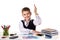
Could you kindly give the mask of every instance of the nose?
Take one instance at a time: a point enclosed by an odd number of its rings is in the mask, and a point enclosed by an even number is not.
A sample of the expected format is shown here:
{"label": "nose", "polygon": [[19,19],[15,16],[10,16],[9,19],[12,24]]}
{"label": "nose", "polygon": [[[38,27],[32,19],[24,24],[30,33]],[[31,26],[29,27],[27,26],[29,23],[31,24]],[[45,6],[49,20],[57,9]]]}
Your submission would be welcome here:
{"label": "nose", "polygon": [[26,14],[26,17],[28,17],[28,14]]}

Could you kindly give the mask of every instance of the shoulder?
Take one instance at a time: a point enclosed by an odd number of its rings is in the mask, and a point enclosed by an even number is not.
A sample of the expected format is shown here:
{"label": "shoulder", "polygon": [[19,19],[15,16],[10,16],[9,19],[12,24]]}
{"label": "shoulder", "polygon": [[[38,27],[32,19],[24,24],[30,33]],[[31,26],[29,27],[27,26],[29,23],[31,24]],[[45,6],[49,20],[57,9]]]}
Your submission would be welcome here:
{"label": "shoulder", "polygon": [[29,20],[32,22],[35,20],[33,19]]}
{"label": "shoulder", "polygon": [[21,20],[20,19],[19,24],[22,24],[23,20]]}

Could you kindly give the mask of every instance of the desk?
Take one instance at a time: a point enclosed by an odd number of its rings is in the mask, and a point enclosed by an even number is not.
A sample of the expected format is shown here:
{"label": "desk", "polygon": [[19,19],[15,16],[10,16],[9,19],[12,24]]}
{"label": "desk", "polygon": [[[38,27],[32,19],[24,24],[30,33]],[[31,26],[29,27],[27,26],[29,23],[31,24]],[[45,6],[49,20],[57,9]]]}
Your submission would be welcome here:
{"label": "desk", "polygon": [[[1,38],[2,36],[1,32],[0,35],[0,40],[56,40],[60,39],[56,36],[54,36],[50,39],[46,39],[45,36],[41,36],[29,35],[22,35],[20,34],[18,35],[19,37],[15,39],[9,39],[9,35],[8,37],[3,39]],[[26,36],[33,36],[34,38],[25,38],[23,37],[28,37]],[[35,37],[36,37],[37,38],[35,38]]]}

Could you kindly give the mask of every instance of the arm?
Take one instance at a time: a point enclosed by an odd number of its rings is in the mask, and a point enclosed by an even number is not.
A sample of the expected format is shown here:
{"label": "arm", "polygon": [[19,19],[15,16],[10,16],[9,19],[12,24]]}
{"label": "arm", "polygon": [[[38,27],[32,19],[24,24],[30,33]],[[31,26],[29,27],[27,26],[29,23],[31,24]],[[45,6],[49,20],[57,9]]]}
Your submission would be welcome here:
{"label": "arm", "polygon": [[41,20],[37,12],[37,9],[35,5],[34,6],[34,12],[36,17],[36,21],[35,19],[33,23],[36,25],[40,25],[41,24]]}
{"label": "arm", "polygon": [[[34,11],[36,18],[37,19],[33,21],[34,25],[36,25],[36,26],[41,24],[41,20],[37,12],[37,9],[35,5],[34,6]],[[40,32],[34,30],[30,31],[33,32],[35,34],[39,34]]]}
{"label": "arm", "polygon": [[29,33],[30,30],[29,29],[25,29],[23,26],[22,22],[20,20],[19,25],[19,29],[21,34],[24,34]]}

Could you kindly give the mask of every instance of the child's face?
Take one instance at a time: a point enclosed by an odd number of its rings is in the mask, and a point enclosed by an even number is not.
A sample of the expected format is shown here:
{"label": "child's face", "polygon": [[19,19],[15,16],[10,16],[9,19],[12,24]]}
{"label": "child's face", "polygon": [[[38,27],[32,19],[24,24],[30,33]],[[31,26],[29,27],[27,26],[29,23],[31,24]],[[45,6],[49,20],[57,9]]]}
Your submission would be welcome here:
{"label": "child's face", "polygon": [[23,11],[22,14],[25,20],[29,20],[31,16],[31,13],[28,11]]}

